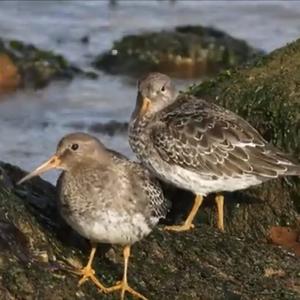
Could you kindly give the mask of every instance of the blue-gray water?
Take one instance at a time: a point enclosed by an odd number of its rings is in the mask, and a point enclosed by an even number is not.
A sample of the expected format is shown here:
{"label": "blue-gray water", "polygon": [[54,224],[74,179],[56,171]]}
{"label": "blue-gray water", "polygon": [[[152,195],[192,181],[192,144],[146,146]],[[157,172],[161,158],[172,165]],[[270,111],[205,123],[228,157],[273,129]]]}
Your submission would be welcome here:
{"label": "blue-gray water", "polygon": [[[177,1],[173,4],[169,1],[119,1],[117,6],[111,8],[106,1],[0,1],[0,37],[11,39],[19,39],[46,49],[51,49],[62,54],[75,63],[86,68],[95,55],[110,47],[113,41],[126,34],[172,27],[183,24],[194,24],[209,25],[223,30],[236,37],[244,39],[253,46],[269,51],[284,45],[300,36],[300,3],[291,1]],[[68,132],[73,131],[72,124],[81,122],[87,125],[110,120],[127,120],[134,105],[135,86],[129,85],[126,77],[108,75],[101,73],[97,81],[79,79],[69,82],[55,82],[45,89],[37,91],[30,90],[17,92],[0,100],[0,126],[1,130],[0,159],[20,166],[29,170],[47,158],[55,148],[58,139]],[[105,144],[131,156],[126,136],[99,136]],[[88,35],[91,43],[84,45],[80,42],[81,37]],[[53,180],[55,176],[50,174],[46,178]],[[185,86],[188,82],[179,82],[180,86]]]}

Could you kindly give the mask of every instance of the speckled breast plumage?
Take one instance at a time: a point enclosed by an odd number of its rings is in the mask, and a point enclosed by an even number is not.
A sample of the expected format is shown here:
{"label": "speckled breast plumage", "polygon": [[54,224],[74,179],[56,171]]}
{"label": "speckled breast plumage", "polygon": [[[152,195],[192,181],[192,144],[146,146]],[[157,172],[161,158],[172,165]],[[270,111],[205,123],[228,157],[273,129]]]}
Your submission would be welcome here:
{"label": "speckled breast plumage", "polygon": [[148,234],[158,222],[160,218],[164,217],[167,211],[167,204],[159,184],[149,173],[138,164],[112,153],[114,163],[104,168],[96,165],[92,166],[79,166],[81,172],[63,172],[58,180],[59,204],[61,213],[64,218],[71,227],[82,235],[90,240],[97,242],[120,244],[132,244]]}

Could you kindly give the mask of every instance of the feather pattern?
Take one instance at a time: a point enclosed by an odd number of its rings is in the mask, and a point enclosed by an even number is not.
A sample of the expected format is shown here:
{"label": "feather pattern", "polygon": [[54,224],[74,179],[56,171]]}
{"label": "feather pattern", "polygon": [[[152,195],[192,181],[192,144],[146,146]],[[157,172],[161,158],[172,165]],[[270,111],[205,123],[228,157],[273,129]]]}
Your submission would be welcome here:
{"label": "feather pattern", "polygon": [[89,239],[100,242],[124,244],[131,244],[139,240],[151,231],[161,218],[165,217],[168,209],[168,203],[163,194],[160,184],[147,169],[143,168],[141,164],[129,160],[121,154],[111,150],[107,150],[109,154],[108,160],[110,160],[110,164],[102,164],[94,160],[91,161],[85,160],[84,163],[79,163],[71,169],[62,173],[58,180],[58,193],[59,191],[58,203],[61,213],[69,225],[82,235]]}
{"label": "feather pattern", "polygon": [[276,177],[284,174],[288,174],[294,165],[284,154],[276,150],[264,140],[258,132],[247,122],[235,114],[218,106],[197,98],[191,96],[179,99],[172,105],[161,111],[156,118],[159,121],[151,126],[150,137],[154,147],[159,155],[168,162],[196,172],[200,174],[209,175],[213,177],[240,176],[244,174],[251,174],[263,177]]}
{"label": "feather pattern", "polygon": [[[192,96],[184,95],[179,97],[169,105],[154,115],[133,119],[130,124],[129,139],[132,148],[140,160],[160,177],[177,185],[203,195],[212,192],[223,190],[238,190],[283,175],[300,175],[300,166],[293,162],[288,156],[276,149],[270,144],[246,121],[234,113],[207,101]],[[203,187],[203,181],[207,181],[207,185]],[[226,181],[231,186],[226,187]],[[218,182],[217,186],[213,181]]]}

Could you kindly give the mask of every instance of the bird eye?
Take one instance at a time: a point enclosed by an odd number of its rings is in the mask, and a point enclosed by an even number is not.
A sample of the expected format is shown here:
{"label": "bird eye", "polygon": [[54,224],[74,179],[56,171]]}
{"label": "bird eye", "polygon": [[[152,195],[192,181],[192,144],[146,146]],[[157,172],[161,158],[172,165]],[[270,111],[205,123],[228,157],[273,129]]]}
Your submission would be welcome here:
{"label": "bird eye", "polygon": [[161,88],[161,92],[165,92],[165,86],[162,86]]}
{"label": "bird eye", "polygon": [[71,147],[72,150],[75,151],[79,148],[79,145],[77,144],[72,144]]}

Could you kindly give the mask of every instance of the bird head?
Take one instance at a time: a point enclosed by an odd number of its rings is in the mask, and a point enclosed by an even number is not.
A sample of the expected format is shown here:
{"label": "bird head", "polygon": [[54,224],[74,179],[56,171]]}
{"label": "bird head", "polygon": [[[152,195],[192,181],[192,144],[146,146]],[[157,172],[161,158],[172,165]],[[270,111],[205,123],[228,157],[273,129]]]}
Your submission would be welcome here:
{"label": "bird head", "polygon": [[171,80],[167,75],[160,73],[151,73],[138,81],[138,89],[136,106],[134,116],[142,116],[146,114],[150,114],[151,115],[156,113],[172,103],[173,103],[176,97],[176,90]]}
{"label": "bird head", "polygon": [[89,159],[91,160],[95,160],[100,163],[103,162],[107,162],[109,155],[104,146],[98,139],[90,135],[83,133],[77,132],[79,133],[72,133],[65,136],[59,141],[55,154],[50,157],[47,161],[43,163],[34,170],[20,180],[17,184],[20,184],[34,177],[42,174],[52,169],[61,169],[67,171],[79,163],[83,162]]}

